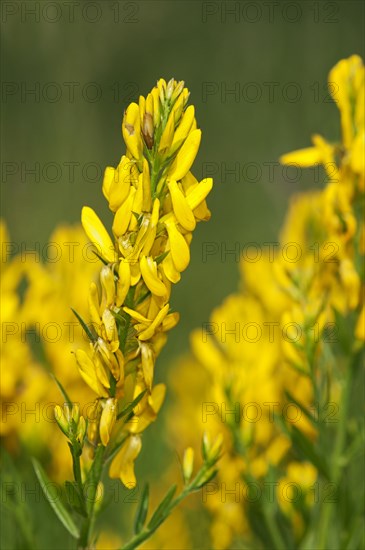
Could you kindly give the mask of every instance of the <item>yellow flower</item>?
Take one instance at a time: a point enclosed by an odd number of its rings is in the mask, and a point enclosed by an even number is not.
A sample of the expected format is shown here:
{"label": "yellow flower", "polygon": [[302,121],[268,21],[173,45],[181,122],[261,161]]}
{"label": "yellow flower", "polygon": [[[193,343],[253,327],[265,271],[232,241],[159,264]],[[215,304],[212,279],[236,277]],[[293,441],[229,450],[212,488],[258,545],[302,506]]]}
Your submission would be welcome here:
{"label": "yellow flower", "polygon": [[109,474],[111,478],[119,478],[126,487],[133,488],[136,486],[136,479],[134,471],[134,462],[141,450],[142,444],[141,439],[139,435],[130,435],[122,446],[121,450],[113,460],[109,470]]}
{"label": "yellow flower", "polygon": [[112,262],[115,260],[115,255],[113,243],[104,226],[94,211],[94,210],[89,207],[84,207],[82,211],[82,223],[85,231],[91,242],[95,244],[103,256],[107,261]]}
{"label": "yellow flower", "polygon": [[[112,227],[113,241],[95,211],[88,207],[83,208],[82,221],[86,234],[95,245],[105,265],[101,267],[99,277],[100,285],[91,284],[89,296],[89,316],[92,322],[91,345],[91,356],[80,349],[75,353],[81,376],[98,397],[97,413],[90,437],[94,444],[108,445],[112,431],[116,438],[133,433],[140,433],[155,419],[162,404],[165,391],[163,386],[153,386],[155,361],[166,341],[166,332],[175,326],[179,318],[178,313],[170,311],[171,283],[177,283],[190,261],[190,243],[197,221],[207,220],[210,216],[205,200],[213,185],[211,178],[198,183],[190,172],[201,142],[201,132],[196,126],[194,107],[187,107],[188,91],[182,82],[160,80],[146,98],[142,97],[126,109],[122,124],[122,132],[127,150],[116,168],[106,167],[102,189],[114,217]],[[128,438],[131,449],[125,445],[113,463],[111,470],[115,476],[117,464],[128,463],[127,474],[117,475],[123,480],[132,477],[133,461],[139,451],[140,439]],[[138,423],[116,422],[117,408],[125,406],[128,396],[135,400],[142,391],[146,392],[137,415]]]}

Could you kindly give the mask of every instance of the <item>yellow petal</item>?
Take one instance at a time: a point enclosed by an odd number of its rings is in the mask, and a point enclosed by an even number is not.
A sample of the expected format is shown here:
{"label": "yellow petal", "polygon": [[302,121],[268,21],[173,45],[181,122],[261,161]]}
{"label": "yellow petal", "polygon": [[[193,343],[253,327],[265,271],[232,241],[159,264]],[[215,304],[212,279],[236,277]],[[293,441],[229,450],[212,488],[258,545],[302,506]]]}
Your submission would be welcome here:
{"label": "yellow petal", "polygon": [[174,114],[175,113],[171,112],[163,132],[161,138],[158,150],[160,152],[164,151],[170,148],[170,146],[173,140],[174,134],[174,124],[175,126]]}
{"label": "yellow petal", "polygon": [[168,175],[169,179],[178,181],[182,179],[187,173],[190,169],[195,159],[200,145],[201,137],[201,130],[197,129],[190,133],[178,153],[169,171]]}
{"label": "yellow petal", "polygon": [[147,96],[146,101],[145,108],[145,112],[148,113],[153,116],[154,110],[153,111],[154,107],[153,96],[150,92]]}
{"label": "yellow petal", "polygon": [[195,229],[196,223],[194,215],[190,207],[189,206],[185,197],[175,181],[172,180],[168,182],[168,186],[171,196],[173,207],[174,212],[178,222],[184,228],[188,231],[192,231]]}
{"label": "yellow petal", "polygon": [[119,381],[120,373],[120,367],[118,362],[113,352],[109,348],[105,341],[99,337],[97,341],[96,349],[99,354],[100,358],[102,362],[110,371],[115,379]]}
{"label": "yellow petal", "polygon": [[103,182],[102,187],[102,191],[106,199],[109,201],[109,197],[110,189],[112,182],[114,178],[115,170],[113,167],[106,167],[104,174]]}
{"label": "yellow petal", "polygon": [[139,103],[140,121],[141,126],[143,121],[143,120],[145,112],[146,112],[146,100],[141,94],[139,97]]}
{"label": "yellow petal", "polygon": [[152,199],[151,198],[151,187],[149,167],[148,161],[144,158],[143,167],[143,211],[146,212],[150,212]]}
{"label": "yellow petal", "polygon": [[111,351],[114,352],[118,349],[119,345],[118,333],[116,323],[115,317],[107,307],[103,312],[102,316],[102,320],[105,328],[107,339],[110,344]]}
{"label": "yellow petal", "polygon": [[150,252],[155,240],[157,224],[159,219],[159,215],[160,203],[159,199],[155,199],[153,205],[152,213],[145,242],[141,251],[141,253],[147,256]]}
{"label": "yellow petal", "polygon": [[361,132],[354,140],[351,152],[351,165],[352,169],[356,174],[363,175],[365,171],[365,132]]}
{"label": "yellow petal", "polygon": [[152,97],[153,101],[153,117],[154,127],[157,127],[160,121],[160,104],[159,91],[157,87],[155,87],[151,92]]}
{"label": "yellow petal", "polygon": [[[213,178],[205,178],[199,183],[195,185],[191,184],[188,188],[186,194],[186,201],[191,210],[193,211],[201,205],[211,190],[213,186]],[[164,215],[160,220],[161,223],[166,223],[170,221],[174,220],[175,214],[170,212]]]}
{"label": "yellow petal", "polygon": [[145,382],[148,389],[151,390],[153,378],[155,361],[153,352],[152,347],[147,344],[140,344],[141,348],[142,369]]}
{"label": "yellow petal", "polygon": [[297,165],[304,167],[309,167],[318,164],[322,164],[322,156],[321,152],[318,148],[314,147],[310,147],[298,150],[282,155],[279,160],[281,164],[286,165],[290,164]]}
{"label": "yellow petal", "polygon": [[129,159],[125,156],[123,156],[120,163],[115,171],[110,187],[109,196],[109,208],[115,213],[127,198],[129,194],[131,182],[133,177],[131,173],[134,163]]}
{"label": "yellow petal", "polygon": [[346,59],[340,60],[333,68],[330,72],[328,77],[329,89],[340,111],[341,117],[342,134],[343,142],[346,148],[350,149],[354,135],[353,114],[353,104],[354,94],[354,84],[357,73],[362,70],[363,65],[360,56],[354,55]]}
{"label": "yellow petal", "polygon": [[136,435],[132,435],[126,440],[121,449],[112,462],[109,471],[110,478],[119,478],[127,488],[134,488],[136,485],[136,478],[134,472],[134,462],[141,450],[142,444],[140,436]]}
{"label": "yellow petal", "polygon": [[191,129],[194,120],[195,114],[195,110],[194,106],[190,105],[186,110],[175,132],[172,144],[169,153],[172,154],[176,152],[183,143],[187,137]]}
{"label": "yellow petal", "polygon": [[167,316],[164,320],[162,324],[162,327],[163,331],[168,331],[175,327],[178,323],[180,318],[179,312],[175,312],[168,315]]}
{"label": "yellow petal", "polygon": [[194,461],[194,451],[192,447],[188,447],[185,451],[184,453],[183,462],[183,471],[184,477],[186,481],[190,480],[193,471]]}
{"label": "yellow petal", "polygon": [[79,371],[83,379],[96,394],[103,397],[108,397],[108,393],[99,381],[96,376],[94,364],[88,356],[83,350],[80,349],[76,351],[76,359],[79,369]]}
{"label": "yellow petal", "polygon": [[85,206],[82,210],[81,218],[83,227],[90,241],[96,246],[103,257],[109,262],[114,262],[116,255],[114,246],[111,239],[102,222],[92,208]]}
{"label": "yellow petal", "polygon": [[141,273],[140,269],[139,262],[133,262],[130,264],[131,274],[131,286],[135,286],[139,281],[141,277]]}
{"label": "yellow petal", "polygon": [[[175,125],[178,123],[181,117],[183,111],[184,105],[184,97],[181,95],[180,95],[175,103],[174,102],[173,110]],[[171,148],[170,151],[171,153]]]}
{"label": "yellow petal", "polygon": [[93,361],[95,368],[96,375],[99,380],[104,387],[106,388],[110,388],[110,383],[107,370],[106,369],[104,365],[100,359],[98,354],[94,354]]}
{"label": "yellow petal", "polygon": [[187,194],[186,199],[191,209],[194,210],[202,203],[210,192],[213,186],[213,178],[205,178],[192,190]]}
{"label": "yellow petal", "polygon": [[180,281],[181,277],[180,273],[176,268],[172,259],[171,250],[170,252],[164,259],[161,265],[165,275],[167,279],[171,282],[175,284]]}
{"label": "yellow petal", "polygon": [[189,247],[185,240],[183,236],[178,230],[174,222],[167,222],[166,226],[169,238],[171,251],[172,259],[177,270],[180,272],[184,271],[187,267],[190,261],[190,252]]}
{"label": "yellow petal", "polygon": [[90,317],[92,324],[95,325],[95,330],[98,332],[100,329],[101,320],[99,312],[99,301],[98,292],[96,284],[93,281],[90,286],[88,301]]}
{"label": "yellow petal", "polygon": [[102,287],[104,295],[104,302],[103,307],[107,307],[111,306],[114,302],[115,296],[115,288],[114,275],[112,269],[108,266],[104,265],[101,270],[100,275],[100,280]]}
{"label": "yellow petal", "polygon": [[128,307],[123,307],[123,310],[127,313],[135,320],[141,323],[149,325],[152,321],[149,319],[148,319],[142,315],[138,312]]}
{"label": "yellow petal", "polygon": [[132,207],[136,191],[134,187],[131,187],[128,197],[124,203],[120,207],[117,211],[114,218],[113,227],[113,233],[118,237],[122,236],[127,230],[132,214]]}
{"label": "yellow petal", "polygon": [[117,400],[114,398],[110,398],[106,400],[101,416],[99,429],[100,431],[100,438],[103,445],[106,446],[108,445],[111,433],[113,428],[116,421],[117,411]]}
{"label": "yellow petal", "polygon": [[164,401],[165,396],[166,392],[166,386],[163,384],[157,384],[153,389],[151,394],[152,395],[148,397],[148,402],[151,407],[155,413],[158,413]]}
{"label": "yellow petal", "polygon": [[138,183],[136,191],[134,195],[133,203],[131,208],[132,216],[130,217],[129,230],[132,231],[136,230],[138,226],[137,221],[135,214],[141,214],[143,205],[143,174],[144,173],[140,174]]}
{"label": "yellow petal", "polygon": [[128,261],[122,260],[119,265],[118,273],[119,277],[117,283],[117,291],[116,304],[118,307],[122,306],[127,295],[131,284],[131,278],[130,265]]}
{"label": "yellow petal", "polygon": [[160,311],[147,329],[138,334],[138,339],[142,341],[145,341],[151,339],[154,334],[156,330],[163,321],[167,314],[169,310],[169,304],[166,304]]}
{"label": "yellow petal", "polygon": [[165,384],[157,384],[152,390],[151,395],[147,399],[147,405],[142,410],[142,412],[136,412],[138,422],[134,422],[131,427],[131,433],[141,433],[155,420],[160,409],[164,401],[166,390]]}
{"label": "yellow petal", "polygon": [[145,283],[147,287],[151,292],[157,296],[167,296],[167,289],[163,282],[158,278],[157,269],[157,265],[153,258],[151,257],[142,256],[140,263],[140,267],[142,276]]}
{"label": "yellow petal", "polygon": [[139,106],[135,103],[131,103],[128,107],[125,113],[122,125],[122,132],[124,140],[128,149],[132,155],[135,159],[139,160],[142,154],[143,145],[142,144],[140,120],[140,115]]}

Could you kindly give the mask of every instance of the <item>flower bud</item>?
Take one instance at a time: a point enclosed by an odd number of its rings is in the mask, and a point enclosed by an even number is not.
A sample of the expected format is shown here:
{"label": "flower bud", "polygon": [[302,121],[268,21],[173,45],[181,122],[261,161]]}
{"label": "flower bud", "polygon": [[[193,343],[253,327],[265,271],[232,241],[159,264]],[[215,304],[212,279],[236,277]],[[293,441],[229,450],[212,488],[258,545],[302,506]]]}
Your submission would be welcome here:
{"label": "flower bud", "polygon": [[78,441],[78,442],[82,444],[84,440],[86,433],[86,422],[84,417],[82,415],[79,420],[76,434],[76,438]]}
{"label": "flower bud", "polygon": [[69,425],[67,420],[60,406],[56,405],[54,409],[54,413],[55,419],[59,427],[64,434],[68,437],[69,435]]}
{"label": "flower bud", "polygon": [[194,459],[194,450],[191,448],[193,447],[189,447],[185,450],[183,460],[183,472],[185,483],[188,483],[191,477],[193,471]]}

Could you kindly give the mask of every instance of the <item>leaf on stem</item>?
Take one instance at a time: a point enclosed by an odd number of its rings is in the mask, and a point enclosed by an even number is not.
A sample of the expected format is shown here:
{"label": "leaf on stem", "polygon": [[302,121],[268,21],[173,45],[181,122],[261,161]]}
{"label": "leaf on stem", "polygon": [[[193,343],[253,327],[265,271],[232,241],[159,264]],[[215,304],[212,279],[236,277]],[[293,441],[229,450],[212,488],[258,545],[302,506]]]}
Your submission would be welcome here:
{"label": "leaf on stem", "polygon": [[154,512],[147,526],[150,531],[156,530],[159,525],[163,522],[166,517],[166,513],[176,491],[177,487],[175,483],[169,490]]}
{"label": "leaf on stem", "polygon": [[64,526],[73,537],[77,539],[79,536],[79,530],[71,516],[67,510],[62,503],[58,494],[52,494],[50,489],[52,485],[45,472],[40,464],[36,459],[32,459],[33,466],[37,477],[44,493],[48,501],[59,519]]}
{"label": "leaf on stem", "polygon": [[147,483],[145,486],[136,512],[134,524],[134,531],[137,535],[142,529],[145,523],[148,511],[149,499],[149,487]]}

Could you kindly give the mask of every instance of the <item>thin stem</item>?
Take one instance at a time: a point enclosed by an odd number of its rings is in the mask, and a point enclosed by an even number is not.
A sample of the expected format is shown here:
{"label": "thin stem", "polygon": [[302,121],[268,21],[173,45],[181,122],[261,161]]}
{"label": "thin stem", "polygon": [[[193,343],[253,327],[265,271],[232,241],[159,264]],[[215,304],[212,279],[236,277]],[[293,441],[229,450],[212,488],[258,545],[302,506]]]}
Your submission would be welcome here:
{"label": "thin stem", "polygon": [[91,476],[90,485],[90,490],[88,495],[88,502],[85,504],[88,511],[88,516],[83,524],[78,544],[79,550],[86,550],[90,549],[90,539],[92,534],[92,530],[95,519],[95,504],[98,485],[101,479],[105,465],[103,459],[106,447],[100,445],[96,451],[92,468],[90,472]]}
{"label": "thin stem", "polygon": [[285,550],[286,546],[279,529],[275,521],[273,514],[268,510],[266,506],[264,506],[263,511],[265,519],[273,544],[273,548],[276,550]]}
{"label": "thin stem", "polygon": [[191,480],[189,484],[185,485],[180,494],[172,500],[170,504],[167,506],[159,523],[151,528],[146,527],[142,529],[140,533],[136,534],[127,544],[123,546],[122,550],[132,550],[134,549],[143,542],[148,539],[167,518],[173,510],[173,509],[179,505],[181,501],[202,486],[202,481],[211,467],[207,464],[204,464],[193,479]]}
{"label": "thin stem", "polygon": [[[127,544],[123,546],[122,550],[131,550],[135,549],[139,545],[150,537],[156,531],[160,524],[150,530],[147,526],[139,533],[132,538]],[[166,509],[162,522],[169,516],[172,511],[192,490],[192,483],[183,489],[179,496],[174,499]]]}
{"label": "thin stem", "polygon": [[[350,364],[348,366],[341,398],[342,408],[331,462],[332,466],[331,471],[331,481],[337,486],[341,479],[343,467],[342,458],[345,448],[347,423],[349,410],[352,382],[353,369],[354,365]],[[335,502],[324,502],[322,506],[322,511],[319,528],[318,543],[318,549],[320,550],[328,548],[328,536],[331,524],[332,516],[335,506]]]}

